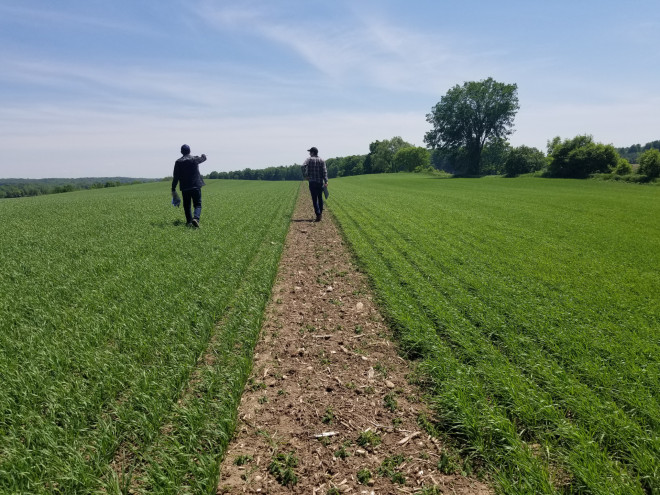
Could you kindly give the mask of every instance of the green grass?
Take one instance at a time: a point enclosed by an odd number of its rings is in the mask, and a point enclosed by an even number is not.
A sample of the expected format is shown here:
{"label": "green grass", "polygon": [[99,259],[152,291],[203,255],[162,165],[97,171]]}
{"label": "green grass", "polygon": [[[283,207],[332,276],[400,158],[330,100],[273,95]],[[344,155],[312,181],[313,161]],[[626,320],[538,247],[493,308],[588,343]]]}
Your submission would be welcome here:
{"label": "green grass", "polygon": [[329,205],[367,273],[404,350],[411,358],[419,358],[441,426],[462,444],[465,454],[486,463],[500,493],[582,493],[625,494],[660,493],[660,190],[630,184],[526,178],[442,179],[400,174],[336,179]]}
{"label": "green grass", "polygon": [[218,464],[234,426],[236,406],[251,366],[252,352],[290,221],[298,183],[212,181],[203,191],[202,229],[185,228],[182,211],[169,206],[169,184],[164,182],[31,198],[0,201],[3,232],[0,242],[0,381],[0,493],[122,493],[131,488],[137,493],[212,492],[218,480]]}

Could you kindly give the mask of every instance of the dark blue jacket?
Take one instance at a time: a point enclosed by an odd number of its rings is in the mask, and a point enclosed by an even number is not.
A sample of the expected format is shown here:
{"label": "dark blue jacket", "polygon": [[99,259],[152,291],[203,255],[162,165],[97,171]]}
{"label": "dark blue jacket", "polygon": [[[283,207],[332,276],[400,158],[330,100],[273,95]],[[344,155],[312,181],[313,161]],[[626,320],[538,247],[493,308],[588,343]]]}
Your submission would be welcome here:
{"label": "dark blue jacket", "polygon": [[206,155],[198,156],[185,155],[176,160],[174,168],[172,186],[172,190],[173,192],[176,188],[178,182],[181,192],[193,189],[200,188],[205,185],[202,177],[199,171],[199,164],[206,160]]}

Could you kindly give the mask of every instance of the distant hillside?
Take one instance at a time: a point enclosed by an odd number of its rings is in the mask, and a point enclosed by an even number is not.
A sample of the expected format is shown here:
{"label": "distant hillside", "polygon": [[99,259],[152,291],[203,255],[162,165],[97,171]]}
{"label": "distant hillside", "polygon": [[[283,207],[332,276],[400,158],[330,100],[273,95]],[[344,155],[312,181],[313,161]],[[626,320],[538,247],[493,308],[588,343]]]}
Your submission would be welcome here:
{"label": "distant hillside", "polygon": [[617,148],[617,151],[621,157],[627,159],[631,163],[638,163],[638,157],[645,151],[652,148],[660,150],[660,140],[658,140],[647,143],[643,146],[636,144],[629,147]]}
{"label": "distant hillside", "polygon": [[27,179],[15,178],[0,179],[0,198],[10,198],[34,196],[67,192],[82,189],[96,189],[141,183],[158,181],[162,179],[118,177],[88,177],[86,178],[57,178]]}

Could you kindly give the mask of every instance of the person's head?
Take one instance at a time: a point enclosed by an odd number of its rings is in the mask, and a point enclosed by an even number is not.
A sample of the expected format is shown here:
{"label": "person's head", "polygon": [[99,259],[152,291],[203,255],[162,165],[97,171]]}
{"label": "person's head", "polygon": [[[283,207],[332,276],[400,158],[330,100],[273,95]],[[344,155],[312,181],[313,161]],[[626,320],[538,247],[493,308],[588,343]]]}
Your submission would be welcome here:
{"label": "person's head", "polygon": [[308,150],[307,150],[310,154],[312,156],[318,156],[318,149],[316,147],[312,147]]}
{"label": "person's head", "polygon": [[185,144],[181,146],[181,154],[185,156],[190,154],[190,147],[186,144]]}

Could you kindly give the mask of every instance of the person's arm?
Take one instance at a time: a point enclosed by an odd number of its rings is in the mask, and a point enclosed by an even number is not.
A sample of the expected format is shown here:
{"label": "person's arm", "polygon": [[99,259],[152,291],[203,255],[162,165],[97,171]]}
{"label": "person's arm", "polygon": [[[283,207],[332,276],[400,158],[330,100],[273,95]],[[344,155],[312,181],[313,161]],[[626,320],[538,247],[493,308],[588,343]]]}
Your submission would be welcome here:
{"label": "person's arm", "polygon": [[301,167],[302,174],[304,180],[308,180],[309,178],[309,164],[310,160],[311,159],[307,158]]}
{"label": "person's arm", "polygon": [[175,163],[175,165],[173,173],[173,178],[171,188],[173,196],[176,194],[176,187],[179,181],[179,172],[178,167]]}
{"label": "person's arm", "polygon": [[324,160],[322,160],[323,171],[324,183],[326,187],[328,183],[328,177],[327,168]]}
{"label": "person's arm", "polygon": [[205,154],[200,155],[202,156],[196,156],[194,157],[196,165],[202,163],[207,160],[207,158]]}

